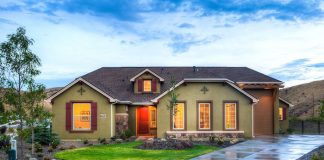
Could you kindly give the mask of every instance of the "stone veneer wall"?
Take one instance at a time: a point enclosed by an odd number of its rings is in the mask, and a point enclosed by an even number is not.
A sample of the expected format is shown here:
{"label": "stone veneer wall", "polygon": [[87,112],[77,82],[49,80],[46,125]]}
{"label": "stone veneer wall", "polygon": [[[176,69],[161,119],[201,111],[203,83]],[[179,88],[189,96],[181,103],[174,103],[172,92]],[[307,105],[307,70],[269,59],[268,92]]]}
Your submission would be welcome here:
{"label": "stone veneer wall", "polygon": [[192,133],[184,131],[185,132],[175,133],[166,133],[166,138],[168,138],[175,139],[173,138],[180,139],[191,139],[200,140],[207,139],[212,136],[218,137],[219,136],[230,139],[233,138],[244,139],[244,133],[211,133],[205,132],[198,133],[200,132],[194,133]]}
{"label": "stone veneer wall", "polygon": [[128,113],[119,113],[115,114],[115,116],[116,130],[115,128],[116,132],[117,137],[119,135],[121,135],[121,133],[127,130],[128,130]]}

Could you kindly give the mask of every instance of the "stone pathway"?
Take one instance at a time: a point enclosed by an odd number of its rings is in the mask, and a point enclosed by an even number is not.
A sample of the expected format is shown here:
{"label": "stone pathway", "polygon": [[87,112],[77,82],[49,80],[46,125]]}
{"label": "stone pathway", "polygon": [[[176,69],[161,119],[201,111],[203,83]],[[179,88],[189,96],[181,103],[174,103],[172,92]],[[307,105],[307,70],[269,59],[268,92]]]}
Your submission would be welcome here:
{"label": "stone pathway", "polygon": [[265,137],[260,137],[249,140],[223,149],[200,156],[193,159],[194,160],[233,160],[237,159],[252,160],[294,160],[315,149],[324,144],[324,136],[318,135],[291,135],[287,136]]}

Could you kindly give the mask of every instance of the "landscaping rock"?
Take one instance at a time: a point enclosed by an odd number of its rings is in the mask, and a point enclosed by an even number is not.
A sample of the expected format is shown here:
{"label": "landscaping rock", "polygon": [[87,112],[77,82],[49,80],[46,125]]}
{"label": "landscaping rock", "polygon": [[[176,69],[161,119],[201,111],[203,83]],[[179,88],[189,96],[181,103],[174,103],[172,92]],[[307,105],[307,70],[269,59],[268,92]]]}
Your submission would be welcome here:
{"label": "landscaping rock", "polygon": [[116,143],[122,143],[124,141],[121,139],[116,139]]}

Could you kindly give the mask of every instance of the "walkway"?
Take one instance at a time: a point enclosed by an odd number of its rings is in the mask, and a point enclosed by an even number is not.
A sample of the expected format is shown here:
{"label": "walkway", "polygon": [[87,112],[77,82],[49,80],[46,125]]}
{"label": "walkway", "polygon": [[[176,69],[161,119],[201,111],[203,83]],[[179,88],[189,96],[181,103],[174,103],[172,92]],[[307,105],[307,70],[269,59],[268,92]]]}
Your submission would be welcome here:
{"label": "walkway", "polygon": [[226,159],[230,160],[233,159],[256,160],[264,159],[273,160],[292,160],[297,159],[307,153],[315,149],[324,144],[324,136],[316,135],[288,135],[290,136],[267,137],[261,137],[252,139],[220,150],[203,155],[193,159],[194,160],[222,160]]}

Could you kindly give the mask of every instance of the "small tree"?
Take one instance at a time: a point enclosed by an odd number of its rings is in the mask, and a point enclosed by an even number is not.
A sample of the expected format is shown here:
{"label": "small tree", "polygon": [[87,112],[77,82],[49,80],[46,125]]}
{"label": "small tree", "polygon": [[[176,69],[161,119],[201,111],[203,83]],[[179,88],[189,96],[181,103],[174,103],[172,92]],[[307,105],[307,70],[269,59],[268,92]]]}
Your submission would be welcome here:
{"label": "small tree", "polygon": [[32,153],[33,155],[35,149],[34,145],[35,133],[35,127],[39,125],[45,120],[51,117],[51,113],[50,113],[44,109],[44,101],[46,97],[45,88],[43,85],[31,83],[28,86],[28,91],[24,94],[23,98],[23,102],[26,113],[25,118],[27,127],[30,129],[31,133]]}
{"label": "small tree", "polygon": [[[23,27],[19,27],[15,33],[7,35],[8,41],[1,43],[0,48],[0,61],[1,69],[0,73],[3,77],[0,78],[4,82],[4,86],[6,89],[5,100],[4,102],[12,107],[11,111],[15,118],[19,120],[19,130],[23,131],[24,126],[24,122],[26,115],[26,111],[23,105],[23,89],[27,89],[28,85],[32,84],[35,77],[41,73],[37,68],[41,65],[40,60],[30,49],[30,47],[34,41],[26,36],[26,31]],[[20,157],[23,158],[23,140],[21,135],[20,138]]]}
{"label": "small tree", "polygon": [[176,83],[175,79],[172,75],[170,79],[171,83],[170,81],[171,85],[170,92],[168,94],[169,99],[168,101],[167,108],[173,116],[177,111],[176,108],[177,101],[178,101],[177,99],[179,95],[179,94],[176,93],[175,89],[176,85],[175,87]]}

